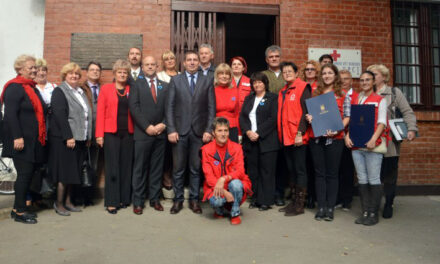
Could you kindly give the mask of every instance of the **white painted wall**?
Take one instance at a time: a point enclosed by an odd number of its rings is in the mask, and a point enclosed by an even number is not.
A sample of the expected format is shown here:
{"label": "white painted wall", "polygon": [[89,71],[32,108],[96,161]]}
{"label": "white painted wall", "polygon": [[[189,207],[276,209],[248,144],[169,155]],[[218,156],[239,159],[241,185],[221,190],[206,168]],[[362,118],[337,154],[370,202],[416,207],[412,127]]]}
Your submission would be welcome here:
{"label": "white painted wall", "polygon": [[41,58],[43,54],[44,40],[45,3],[45,0],[0,0],[0,90],[2,90],[5,83],[9,80],[16,76],[13,66],[14,61],[16,57],[22,54],[29,54]]}

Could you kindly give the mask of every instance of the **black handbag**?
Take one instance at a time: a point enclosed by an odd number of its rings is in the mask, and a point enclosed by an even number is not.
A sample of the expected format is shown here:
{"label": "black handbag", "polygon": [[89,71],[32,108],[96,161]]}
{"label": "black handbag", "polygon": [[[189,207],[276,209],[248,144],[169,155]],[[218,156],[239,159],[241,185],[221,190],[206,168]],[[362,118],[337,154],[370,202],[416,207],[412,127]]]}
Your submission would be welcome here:
{"label": "black handbag", "polygon": [[87,158],[84,160],[82,168],[81,179],[82,187],[92,187],[94,183],[96,177],[96,173],[92,166],[89,147],[88,149],[87,147]]}

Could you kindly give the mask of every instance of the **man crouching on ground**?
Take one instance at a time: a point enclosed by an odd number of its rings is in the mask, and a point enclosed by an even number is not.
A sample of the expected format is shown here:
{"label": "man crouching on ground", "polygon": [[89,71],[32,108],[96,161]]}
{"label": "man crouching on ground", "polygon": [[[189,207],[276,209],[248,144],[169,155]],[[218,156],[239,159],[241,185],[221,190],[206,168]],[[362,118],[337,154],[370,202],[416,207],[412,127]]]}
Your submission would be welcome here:
{"label": "man crouching on ground", "polygon": [[247,195],[252,195],[251,181],[245,173],[244,166],[244,161],[242,147],[238,144],[229,140],[229,123],[227,119],[222,117],[216,117],[212,125],[212,128],[214,140],[202,147],[202,166],[205,177],[204,188],[204,196],[203,201],[209,200],[210,205],[215,209],[214,218],[224,218],[224,208],[230,208],[231,216],[231,224],[236,225],[241,224],[240,211],[240,204],[245,201]]}

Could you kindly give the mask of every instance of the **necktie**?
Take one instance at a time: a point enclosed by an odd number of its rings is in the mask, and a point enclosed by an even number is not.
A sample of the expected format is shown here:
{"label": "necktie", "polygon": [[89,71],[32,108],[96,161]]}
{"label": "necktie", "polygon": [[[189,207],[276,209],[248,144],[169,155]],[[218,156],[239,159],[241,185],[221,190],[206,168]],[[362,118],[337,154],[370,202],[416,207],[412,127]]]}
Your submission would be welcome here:
{"label": "necktie", "polygon": [[97,86],[95,85],[92,86],[93,100],[95,104],[97,101],[98,96],[97,91]]}
{"label": "necktie", "polygon": [[194,93],[195,88],[195,84],[194,80],[195,76],[192,74],[190,75],[191,81],[190,85],[191,91],[192,96]]}
{"label": "necktie", "polygon": [[157,98],[155,86],[154,79],[150,79],[150,84],[151,92],[154,102],[157,103]]}
{"label": "necktie", "polygon": [[137,76],[137,72],[133,72],[133,78],[136,82]]}

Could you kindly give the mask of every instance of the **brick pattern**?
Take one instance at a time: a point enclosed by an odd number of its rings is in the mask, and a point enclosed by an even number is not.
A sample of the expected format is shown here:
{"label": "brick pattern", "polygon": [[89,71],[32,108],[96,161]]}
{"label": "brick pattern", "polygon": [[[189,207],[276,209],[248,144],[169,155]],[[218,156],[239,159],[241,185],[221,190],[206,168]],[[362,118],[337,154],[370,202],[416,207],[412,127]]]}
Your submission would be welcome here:
{"label": "brick pattern", "polygon": [[[284,60],[294,60],[298,65],[307,60],[307,51],[309,47],[330,47],[362,50],[363,68],[375,63],[384,63],[389,69],[393,69],[390,6],[389,0],[310,0],[306,1],[290,0],[203,0],[207,2],[229,2],[253,4],[279,4],[281,12],[280,25],[280,37]],[[100,33],[144,34],[143,46],[144,54],[153,54],[158,58],[162,52],[170,47],[171,0],[46,0],[45,44],[44,54],[49,66],[49,80],[59,82],[59,72],[62,66],[69,61],[70,53],[70,36],[71,32]],[[440,184],[440,112],[417,112],[421,137],[410,143],[403,143],[399,179],[400,184]],[[112,79],[111,71],[104,71],[102,81],[107,82]]]}

